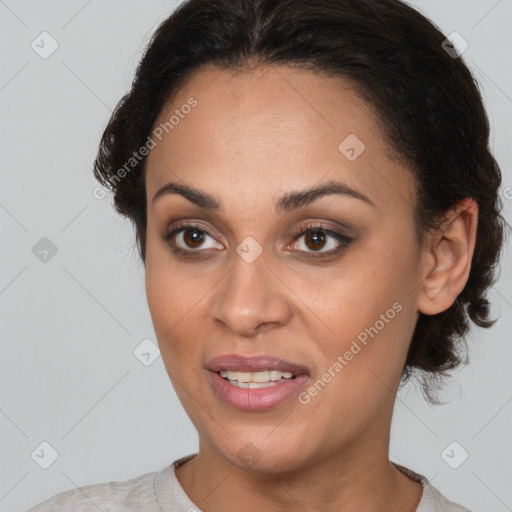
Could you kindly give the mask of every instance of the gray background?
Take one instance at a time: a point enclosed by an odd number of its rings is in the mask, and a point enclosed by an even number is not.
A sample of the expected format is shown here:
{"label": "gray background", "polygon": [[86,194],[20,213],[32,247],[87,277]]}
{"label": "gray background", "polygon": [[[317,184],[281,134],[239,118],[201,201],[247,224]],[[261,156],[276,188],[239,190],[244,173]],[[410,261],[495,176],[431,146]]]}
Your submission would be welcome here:
{"label": "gray background", "polygon": [[[0,36],[4,55],[0,62],[0,95],[2,138],[2,185],[0,189],[0,221],[2,228],[2,264],[0,270],[0,297],[2,338],[0,420],[2,460],[0,471],[0,511],[23,511],[56,493],[79,486],[113,480],[125,480],[160,468],[197,449],[196,433],[177,400],[160,357],[146,367],[132,351],[146,338],[156,341],[145,297],[143,269],[134,250],[132,226],[112,211],[110,194],[103,197],[91,171],[100,136],[113,107],[130,85],[133,72],[151,32],[175,7],[174,1],[148,0],[141,2],[82,0],[45,2],[0,0]],[[407,387],[398,397],[392,432],[391,459],[427,476],[447,497],[477,511],[512,511],[511,459],[512,405],[511,369],[512,293],[509,246],[501,265],[501,278],[489,293],[498,322],[489,330],[475,328],[470,339],[470,365],[455,373],[443,396],[451,403],[431,410],[414,386]],[[470,44],[463,56],[481,84],[492,125],[492,146],[504,173],[504,203],[509,223],[512,218],[511,132],[512,128],[512,71],[510,65],[512,0],[419,1],[413,3],[447,34],[457,30]],[[30,47],[43,30],[49,32],[60,46],[45,60]],[[56,255],[37,253],[45,236],[57,247]],[[40,448],[44,440],[58,452],[58,457],[46,470],[39,466],[50,461],[48,449]],[[470,455],[456,470],[449,466],[461,461],[464,449]]]}

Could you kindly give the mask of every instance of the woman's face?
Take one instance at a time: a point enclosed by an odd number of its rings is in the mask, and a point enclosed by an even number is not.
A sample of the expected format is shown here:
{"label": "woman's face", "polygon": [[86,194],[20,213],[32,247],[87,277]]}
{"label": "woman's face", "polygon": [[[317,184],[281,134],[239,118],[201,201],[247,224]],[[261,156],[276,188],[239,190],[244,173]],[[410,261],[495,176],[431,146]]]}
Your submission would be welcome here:
{"label": "woman's face", "polygon": [[[413,216],[415,197],[411,172],[394,161],[370,108],[342,81],[287,67],[267,67],[236,75],[208,66],[195,74],[157,119],[146,170],[148,211],[146,261],[147,298],[163,361],[179,398],[201,438],[202,447],[238,466],[273,472],[291,470],[353,445],[365,449],[384,449],[395,396],[417,318],[418,285],[421,281],[421,254],[415,243]],[[262,389],[242,388],[223,379],[210,362],[215,357],[234,354],[243,357],[272,356],[300,366],[291,382],[279,373],[267,374],[281,381]],[[195,189],[210,198],[169,193],[152,200],[159,189],[170,183]],[[339,191],[308,196],[300,194],[327,184],[340,184]],[[265,374],[227,375],[240,380],[266,380]]]}

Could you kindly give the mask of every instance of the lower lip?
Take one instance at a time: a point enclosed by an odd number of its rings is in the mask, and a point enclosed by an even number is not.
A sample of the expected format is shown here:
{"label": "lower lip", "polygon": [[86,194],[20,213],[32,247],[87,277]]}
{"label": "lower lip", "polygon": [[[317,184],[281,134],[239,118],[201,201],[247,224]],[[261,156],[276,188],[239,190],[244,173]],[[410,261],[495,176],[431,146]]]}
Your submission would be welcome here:
{"label": "lower lip", "polygon": [[292,379],[280,382],[276,385],[265,388],[248,389],[250,388],[239,388],[231,384],[216,372],[208,371],[211,383],[214,389],[223,401],[237,409],[245,411],[262,411],[274,408],[282,404],[298,394],[310,377],[307,375],[300,375]]}

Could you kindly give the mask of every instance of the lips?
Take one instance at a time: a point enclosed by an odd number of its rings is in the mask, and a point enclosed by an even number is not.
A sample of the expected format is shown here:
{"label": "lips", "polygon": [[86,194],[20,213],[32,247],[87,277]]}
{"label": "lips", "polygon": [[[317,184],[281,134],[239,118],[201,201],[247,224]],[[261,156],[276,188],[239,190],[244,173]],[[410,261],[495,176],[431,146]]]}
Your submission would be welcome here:
{"label": "lips", "polygon": [[254,372],[268,370],[275,370],[283,372],[290,372],[295,376],[311,374],[306,366],[268,355],[250,356],[244,356],[236,354],[226,354],[214,358],[208,361],[206,365],[207,370],[217,373],[223,370],[229,370],[243,372]]}
{"label": "lips", "polygon": [[297,376],[293,379],[283,379],[272,386],[256,389],[236,387],[215,372],[207,372],[209,382],[216,396],[224,406],[243,412],[261,412],[277,408],[289,402],[301,392],[307,384],[309,380],[309,376],[305,374]]}

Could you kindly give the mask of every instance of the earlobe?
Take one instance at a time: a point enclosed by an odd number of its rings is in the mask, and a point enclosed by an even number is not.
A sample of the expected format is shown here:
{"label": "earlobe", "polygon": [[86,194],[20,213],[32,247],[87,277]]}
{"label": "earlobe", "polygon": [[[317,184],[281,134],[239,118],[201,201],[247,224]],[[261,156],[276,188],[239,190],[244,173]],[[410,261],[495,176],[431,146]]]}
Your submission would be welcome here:
{"label": "earlobe", "polygon": [[418,298],[418,310],[427,315],[433,315],[445,311],[451,306],[466,284],[469,276],[476,240],[476,235],[478,219],[478,206],[475,200],[467,198],[458,202],[446,215],[447,219],[432,238],[429,247],[424,249],[429,252],[424,261],[428,261],[428,268],[425,264],[426,276],[423,280]]}

